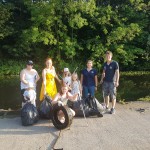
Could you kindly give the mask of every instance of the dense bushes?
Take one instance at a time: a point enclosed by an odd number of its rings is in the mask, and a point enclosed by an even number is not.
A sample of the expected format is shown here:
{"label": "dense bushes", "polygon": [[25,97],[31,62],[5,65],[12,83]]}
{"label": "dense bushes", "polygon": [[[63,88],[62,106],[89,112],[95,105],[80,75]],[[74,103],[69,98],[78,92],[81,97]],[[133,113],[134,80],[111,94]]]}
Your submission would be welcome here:
{"label": "dense bushes", "polygon": [[96,67],[101,69],[101,65],[104,61],[103,57],[106,50],[109,49],[114,52],[114,57],[119,63],[122,70],[149,70],[150,48],[149,21],[150,14],[149,12],[150,4],[148,0],[126,0],[122,1],[118,0],[111,1],[107,0],[86,0],[88,1],[78,0],[37,0],[5,0],[6,2],[0,3],[1,12],[0,21],[1,28],[7,27],[5,29],[0,31],[0,58],[13,59],[33,59],[37,62],[42,62],[48,56],[53,57],[55,63],[60,69],[62,64],[68,65],[78,62],[74,66],[81,64],[83,65],[88,58],[95,60]]}

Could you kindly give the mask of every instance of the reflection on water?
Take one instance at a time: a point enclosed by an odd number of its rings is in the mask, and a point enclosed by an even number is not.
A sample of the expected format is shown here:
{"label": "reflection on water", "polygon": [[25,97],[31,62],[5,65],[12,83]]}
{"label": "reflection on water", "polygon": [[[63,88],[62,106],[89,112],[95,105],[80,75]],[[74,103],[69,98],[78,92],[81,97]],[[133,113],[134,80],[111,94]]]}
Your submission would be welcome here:
{"label": "reflection on water", "polygon": [[[132,100],[133,101],[143,97],[150,96],[150,76],[148,75],[143,75],[141,76],[121,76],[120,81],[120,85],[118,89],[118,91],[117,100],[124,99],[128,101]],[[10,108],[13,109],[17,109],[21,108],[21,102],[20,87],[20,83],[18,75],[17,77],[2,78],[1,76],[0,81],[0,109],[6,109]],[[99,87],[98,92],[97,90],[96,97],[101,101],[103,101],[101,91],[101,87]],[[41,84],[41,80],[38,84],[37,89],[37,100],[39,97],[40,90]]]}
{"label": "reflection on water", "polygon": [[[21,102],[22,104],[21,98],[20,87],[20,83],[19,76],[12,76],[14,77],[2,78],[1,76],[0,81],[0,109],[9,109],[9,108],[13,109],[17,109],[21,108]],[[39,82],[37,88],[37,97],[39,97],[40,88],[41,84],[41,82]]]}

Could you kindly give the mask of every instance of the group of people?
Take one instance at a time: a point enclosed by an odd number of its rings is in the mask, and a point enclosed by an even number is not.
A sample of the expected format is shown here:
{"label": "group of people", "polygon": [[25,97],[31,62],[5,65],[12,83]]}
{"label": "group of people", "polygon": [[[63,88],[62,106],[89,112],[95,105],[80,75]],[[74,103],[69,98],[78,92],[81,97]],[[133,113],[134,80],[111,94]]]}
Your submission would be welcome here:
{"label": "group of people", "polygon": [[[49,95],[50,96],[52,100],[52,104],[58,103],[58,105],[67,105],[67,101],[69,100],[74,101],[81,97],[87,98],[90,94],[93,98],[98,85],[99,84],[97,74],[98,76],[98,74],[97,70],[93,68],[93,62],[90,60],[87,61],[87,67],[81,71],[81,76],[80,81],[76,72],[71,73],[69,72],[69,68],[64,68],[63,71],[63,75],[60,79],[57,75],[54,67],[52,63],[52,59],[51,58],[47,58],[45,62],[46,66],[43,70],[42,73],[42,85],[40,93],[40,101],[43,101],[45,95]],[[119,83],[119,66],[117,62],[111,59],[113,55],[111,51],[107,51],[106,54],[106,61],[103,66],[103,70],[101,78],[100,84],[102,84],[102,89],[104,100],[105,107],[106,111],[111,113],[112,114],[116,113],[115,112],[116,96],[116,87],[118,87]],[[36,101],[36,84],[40,78],[37,71],[33,68],[33,63],[31,60],[27,62],[26,68],[21,71],[20,75],[21,85],[22,103],[22,107],[25,105],[28,100],[31,100],[31,103],[36,106],[35,99]],[[57,93],[57,88],[56,84],[55,79],[60,83],[61,87],[61,91]],[[110,99],[112,102],[112,106],[110,110],[109,108],[109,103]],[[75,115],[75,112],[71,109],[73,116]],[[32,96],[32,101],[31,98],[30,93]]]}

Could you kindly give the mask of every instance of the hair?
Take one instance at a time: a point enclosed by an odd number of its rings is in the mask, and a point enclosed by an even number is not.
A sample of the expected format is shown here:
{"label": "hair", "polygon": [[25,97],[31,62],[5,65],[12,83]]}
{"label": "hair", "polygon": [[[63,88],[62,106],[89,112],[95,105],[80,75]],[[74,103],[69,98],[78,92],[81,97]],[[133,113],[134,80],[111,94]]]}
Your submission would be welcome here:
{"label": "hair", "polygon": [[87,63],[91,62],[93,65],[93,61],[91,60],[87,60]]}
{"label": "hair", "polygon": [[107,50],[105,54],[111,54],[109,55],[113,56],[113,53],[111,51]]}
{"label": "hair", "polygon": [[61,85],[61,90],[59,92],[60,95],[64,94],[62,92],[62,88],[67,87],[68,90],[68,86],[64,84]]}
{"label": "hair", "polygon": [[80,80],[78,78],[78,74],[74,72],[72,75],[71,79],[72,79],[73,82],[73,76],[76,75],[77,76],[77,80]]}
{"label": "hair", "polygon": [[[52,61],[52,60],[49,56],[47,59],[46,57],[45,63],[50,60]],[[51,66],[51,70],[53,67],[54,66]]]}
{"label": "hair", "polygon": [[53,61],[52,60],[49,56],[48,58],[46,58],[45,62],[49,61],[49,60]]}
{"label": "hair", "polygon": [[[68,76],[71,76],[71,74],[69,70],[68,72]],[[65,77],[65,74],[63,70],[63,77]]]}

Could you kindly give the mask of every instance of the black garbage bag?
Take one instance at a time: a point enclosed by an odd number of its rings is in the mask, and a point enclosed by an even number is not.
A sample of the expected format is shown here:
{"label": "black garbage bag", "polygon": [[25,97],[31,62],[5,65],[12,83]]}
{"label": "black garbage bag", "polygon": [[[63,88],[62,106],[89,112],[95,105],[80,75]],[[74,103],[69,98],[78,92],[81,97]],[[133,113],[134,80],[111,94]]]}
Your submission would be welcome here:
{"label": "black garbage bag", "polygon": [[103,107],[98,101],[96,98],[89,95],[89,97],[85,99],[85,105],[88,105],[89,109],[89,116],[93,116],[97,115],[99,117],[103,117],[102,113],[103,109]]}
{"label": "black garbage bag", "polygon": [[44,99],[41,104],[39,110],[39,114],[41,118],[47,119],[51,119],[51,113],[52,109],[51,98],[49,96],[45,96]]}
{"label": "black garbage bag", "polygon": [[72,108],[75,112],[75,117],[84,117],[84,113],[87,118],[89,115],[89,106],[85,104],[85,101],[84,100],[80,100],[80,99],[76,101],[73,103],[73,108]]}
{"label": "black garbage bag", "polygon": [[34,105],[29,102],[27,102],[21,110],[21,117],[22,125],[25,126],[31,125],[37,122],[39,118],[39,115],[37,109]]}

